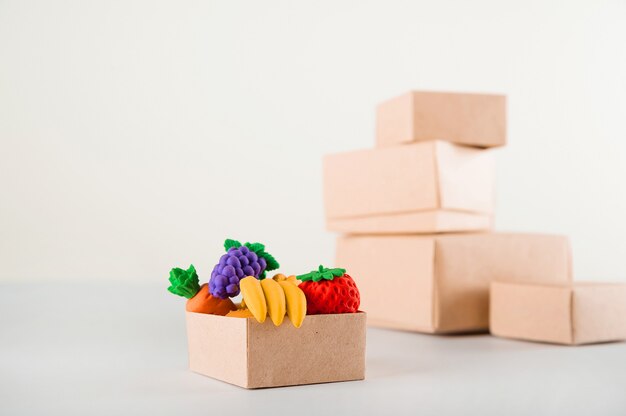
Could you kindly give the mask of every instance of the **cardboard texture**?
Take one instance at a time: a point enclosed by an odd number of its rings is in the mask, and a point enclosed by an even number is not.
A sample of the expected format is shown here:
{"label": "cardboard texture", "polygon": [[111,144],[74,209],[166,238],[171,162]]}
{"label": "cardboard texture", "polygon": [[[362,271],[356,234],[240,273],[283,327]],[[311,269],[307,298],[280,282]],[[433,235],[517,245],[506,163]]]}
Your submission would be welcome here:
{"label": "cardboard texture", "polygon": [[595,283],[533,284],[501,281],[491,283],[490,328],[492,335],[503,337],[560,344],[575,345],[622,340],[626,340],[626,284]]}
{"label": "cardboard texture", "polygon": [[352,314],[308,315],[299,329],[292,326],[287,317],[283,324],[276,328],[269,319],[261,325],[253,318],[237,318],[186,312],[190,370],[195,372],[245,388],[261,388],[365,379],[365,331],[366,315],[362,312]]}
{"label": "cardboard texture", "polygon": [[489,228],[494,205],[494,160],[491,152],[437,141],[390,148],[364,150],[328,155],[324,159],[324,199],[328,228],[336,231],[353,232],[392,233],[404,228],[422,232],[451,231],[472,231]]}
{"label": "cardboard texture", "polygon": [[362,308],[368,310],[368,323],[375,326],[428,333],[442,333],[486,331],[489,323],[489,285],[492,280],[510,279],[516,281],[543,282],[571,282],[571,262],[569,242],[565,237],[557,236],[524,234],[482,233],[478,234],[452,234],[421,236],[344,236],[338,238],[336,265],[347,269],[354,278],[358,279]]}
{"label": "cardboard texture", "polygon": [[460,144],[482,147],[502,146],[506,144],[506,97],[502,95],[470,94],[431,92],[417,92],[410,92],[382,103],[378,106],[376,128],[377,146],[382,147],[421,141],[444,140]]}

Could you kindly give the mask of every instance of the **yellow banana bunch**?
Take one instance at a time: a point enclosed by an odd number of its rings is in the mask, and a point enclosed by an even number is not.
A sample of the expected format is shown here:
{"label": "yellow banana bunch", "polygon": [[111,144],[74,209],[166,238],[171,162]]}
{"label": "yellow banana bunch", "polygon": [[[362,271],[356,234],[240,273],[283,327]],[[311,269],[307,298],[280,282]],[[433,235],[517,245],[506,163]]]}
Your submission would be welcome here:
{"label": "yellow banana bunch", "polygon": [[240,281],[240,287],[243,298],[242,304],[244,304],[259,323],[263,323],[268,313],[275,326],[281,325],[286,314],[296,328],[300,327],[306,315],[306,298],[303,291],[296,286],[298,282],[293,275],[289,277],[279,274],[272,279],[257,280],[254,276],[246,277]]}

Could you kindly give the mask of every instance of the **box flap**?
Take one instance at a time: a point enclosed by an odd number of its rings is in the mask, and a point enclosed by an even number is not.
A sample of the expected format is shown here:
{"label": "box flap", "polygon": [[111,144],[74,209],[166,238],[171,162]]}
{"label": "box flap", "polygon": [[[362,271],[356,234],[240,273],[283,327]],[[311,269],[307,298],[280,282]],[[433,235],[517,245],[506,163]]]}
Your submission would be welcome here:
{"label": "box flap", "polygon": [[446,210],[430,210],[417,212],[382,215],[374,215],[365,217],[336,219],[327,219],[326,223],[328,231],[357,234],[426,234],[448,232],[484,231],[492,229],[493,221],[491,216],[474,213]]}

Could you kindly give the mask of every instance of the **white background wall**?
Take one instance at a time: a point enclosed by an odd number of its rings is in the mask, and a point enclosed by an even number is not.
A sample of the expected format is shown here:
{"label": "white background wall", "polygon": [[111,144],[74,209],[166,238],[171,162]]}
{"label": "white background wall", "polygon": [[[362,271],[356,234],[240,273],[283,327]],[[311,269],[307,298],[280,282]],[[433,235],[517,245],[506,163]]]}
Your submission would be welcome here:
{"label": "white background wall", "polygon": [[377,102],[410,89],[508,93],[510,146],[498,151],[497,229],[561,233],[572,236],[577,278],[626,280],[626,120],[626,1],[307,1],[44,1],[0,0],[0,279],[165,279],[170,267],[194,262],[205,278],[220,254],[224,237],[264,241],[289,272],[304,272],[322,262],[333,263],[334,239],[323,227],[320,160],[323,153],[372,146],[374,139],[374,107]]}

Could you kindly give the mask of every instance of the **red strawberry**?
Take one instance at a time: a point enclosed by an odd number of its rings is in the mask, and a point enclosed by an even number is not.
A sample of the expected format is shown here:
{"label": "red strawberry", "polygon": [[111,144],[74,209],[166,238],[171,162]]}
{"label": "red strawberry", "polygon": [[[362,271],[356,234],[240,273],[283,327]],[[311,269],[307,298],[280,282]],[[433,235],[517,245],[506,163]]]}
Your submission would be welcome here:
{"label": "red strawberry", "polygon": [[307,315],[319,314],[352,313],[357,312],[360,304],[360,295],[357,286],[353,280],[349,275],[345,274],[346,270],[341,268],[327,269],[320,265],[319,269],[296,277],[303,282],[298,286],[305,294],[307,301]]}

